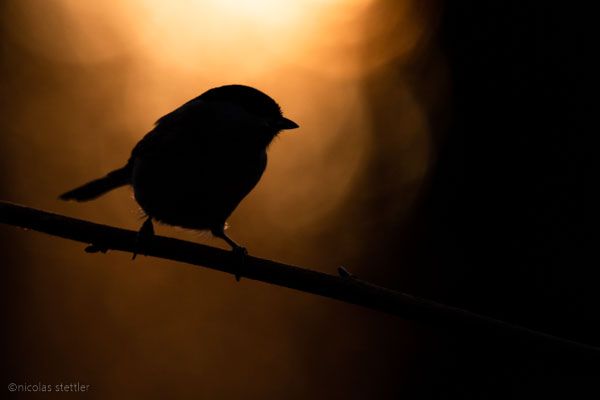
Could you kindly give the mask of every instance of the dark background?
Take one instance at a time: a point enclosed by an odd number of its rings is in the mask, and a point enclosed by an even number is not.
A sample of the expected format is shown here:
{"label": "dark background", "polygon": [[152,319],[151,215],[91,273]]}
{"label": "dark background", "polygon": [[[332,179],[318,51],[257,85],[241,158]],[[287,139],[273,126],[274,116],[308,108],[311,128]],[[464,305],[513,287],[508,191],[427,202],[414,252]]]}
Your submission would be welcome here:
{"label": "dark background", "polygon": [[[592,192],[597,180],[592,164],[593,148],[588,138],[593,125],[590,113],[587,66],[588,38],[584,32],[583,11],[561,6],[506,2],[501,5],[487,5],[480,2],[447,2],[439,34],[452,76],[452,118],[422,214],[426,247],[438,253],[432,267],[453,290],[444,298],[450,303],[530,327],[588,343],[598,344],[598,279],[595,224],[592,214]],[[424,380],[434,397],[472,398],[534,398],[551,397],[592,398],[597,396],[598,367],[596,362],[549,353],[528,353],[527,348],[513,347],[482,337],[467,335],[444,341],[443,349],[429,360],[435,372]]]}
{"label": "dark background", "polygon": [[[345,201],[323,221],[320,228],[296,237],[302,252],[276,250],[260,255],[329,270],[341,262],[365,280],[585,343],[600,345],[597,284],[599,276],[592,211],[592,190],[598,181],[592,168],[591,112],[583,98],[588,80],[584,57],[591,49],[583,32],[576,28],[579,16],[565,7],[505,1],[494,5],[473,1],[423,4],[431,29],[423,45],[413,52],[409,62],[392,59],[363,77],[362,86],[374,132],[366,160]],[[83,381],[94,388],[85,396],[103,398],[157,397],[260,398],[550,398],[597,398],[598,360],[521,344],[501,335],[447,328],[435,329],[355,307],[250,282],[236,286],[230,278],[158,262],[149,268],[123,267],[126,256],[118,255],[119,265],[83,254],[80,246],[3,226],[0,231],[3,271],[4,381]],[[387,171],[396,167],[394,125],[394,81],[407,75],[415,97],[425,107],[433,145],[431,164],[411,207],[394,208],[405,200]],[[7,122],[16,108],[12,99],[21,62],[33,62],[32,56],[18,53],[7,40],[2,46],[2,117]],[[3,132],[1,154],[0,192],[3,199],[19,200],[10,177],[18,163],[7,150],[19,138]],[[376,6],[390,13],[396,12],[395,1],[379,1]],[[32,261],[32,253],[46,253],[47,265]],[[202,309],[207,301],[220,305]],[[35,150],[28,163],[37,163]],[[86,281],[103,282],[88,287]]]}

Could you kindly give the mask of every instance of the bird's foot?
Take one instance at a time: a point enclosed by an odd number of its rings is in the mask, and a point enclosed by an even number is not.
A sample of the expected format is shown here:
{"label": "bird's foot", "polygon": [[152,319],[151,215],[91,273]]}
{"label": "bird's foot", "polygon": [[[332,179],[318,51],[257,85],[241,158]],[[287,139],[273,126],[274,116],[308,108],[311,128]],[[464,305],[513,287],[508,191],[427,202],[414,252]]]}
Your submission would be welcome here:
{"label": "bird's foot", "polygon": [[224,233],[224,226],[220,226],[211,230],[211,231],[214,236],[222,239],[231,247],[233,255],[235,259],[234,274],[236,281],[240,281],[244,266],[248,253],[248,251],[243,247],[239,245]]}
{"label": "bird's foot", "polygon": [[247,249],[241,246],[237,245],[232,248],[232,252],[235,258],[234,263],[235,261],[235,270],[234,275],[237,282],[239,282],[241,278],[245,265],[246,259],[248,255]]}
{"label": "bird's foot", "polygon": [[152,218],[148,217],[143,224],[138,232],[136,236],[132,258],[133,261],[137,257],[138,253],[142,253],[147,246],[149,242],[154,235],[154,230],[152,222]]}

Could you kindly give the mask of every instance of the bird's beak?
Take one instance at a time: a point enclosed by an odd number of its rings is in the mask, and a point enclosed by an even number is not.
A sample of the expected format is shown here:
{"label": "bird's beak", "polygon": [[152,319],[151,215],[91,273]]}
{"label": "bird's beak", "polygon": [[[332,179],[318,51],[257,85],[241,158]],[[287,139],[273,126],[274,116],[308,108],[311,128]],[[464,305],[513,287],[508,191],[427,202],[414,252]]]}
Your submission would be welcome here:
{"label": "bird's beak", "polygon": [[299,125],[291,120],[284,117],[280,117],[275,123],[276,127],[281,130],[285,130],[294,129],[299,127]]}

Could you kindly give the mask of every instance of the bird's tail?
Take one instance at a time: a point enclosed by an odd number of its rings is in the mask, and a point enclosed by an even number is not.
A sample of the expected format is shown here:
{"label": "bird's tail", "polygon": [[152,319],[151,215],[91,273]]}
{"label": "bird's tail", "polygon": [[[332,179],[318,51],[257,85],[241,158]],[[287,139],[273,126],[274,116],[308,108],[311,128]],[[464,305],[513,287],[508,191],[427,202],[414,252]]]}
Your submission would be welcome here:
{"label": "bird's tail", "polygon": [[131,169],[129,165],[125,166],[109,173],[106,176],[92,181],[65,193],[59,196],[59,199],[67,201],[67,200],[86,201],[96,198],[111,190],[130,183],[131,179]]}

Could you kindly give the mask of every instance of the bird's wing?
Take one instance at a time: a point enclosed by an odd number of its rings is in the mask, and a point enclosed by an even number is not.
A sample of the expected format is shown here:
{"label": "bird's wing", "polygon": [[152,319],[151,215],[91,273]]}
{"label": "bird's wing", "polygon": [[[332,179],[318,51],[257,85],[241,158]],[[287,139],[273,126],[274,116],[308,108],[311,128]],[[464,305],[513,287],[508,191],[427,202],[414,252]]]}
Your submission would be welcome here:
{"label": "bird's wing", "polygon": [[242,132],[249,134],[254,130],[264,129],[265,122],[251,115],[239,107],[228,103],[209,102],[197,97],[159,119],[153,130],[146,134],[134,148],[131,155],[130,161],[141,155],[147,155],[157,152],[162,152],[173,144],[183,140],[193,142],[194,147],[205,147],[209,149],[217,142],[234,138]]}
{"label": "bird's wing", "polygon": [[230,131],[264,129],[267,125],[265,121],[249,113],[240,106],[229,102],[207,101],[200,96],[189,101],[170,113],[163,116],[156,123],[156,128],[171,130],[172,129],[178,130],[203,129],[212,132],[213,129],[218,129],[222,131]]}
{"label": "bird's wing", "polygon": [[187,128],[191,119],[197,114],[198,120],[206,107],[201,99],[195,98],[157,120],[154,128],[141,139],[132,150],[130,161],[141,155],[150,155],[165,148],[168,148],[170,144],[177,140],[177,137],[183,133]]}
{"label": "bird's wing", "polygon": [[189,118],[197,114],[201,114],[203,110],[207,108],[206,102],[199,96],[185,103],[173,111],[165,115],[160,118],[155,122],[155,126],[166,125],[170,124],[175,123],[179,120]]}

